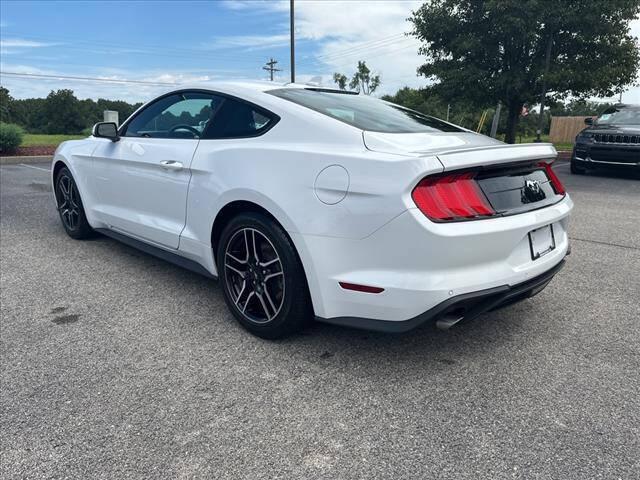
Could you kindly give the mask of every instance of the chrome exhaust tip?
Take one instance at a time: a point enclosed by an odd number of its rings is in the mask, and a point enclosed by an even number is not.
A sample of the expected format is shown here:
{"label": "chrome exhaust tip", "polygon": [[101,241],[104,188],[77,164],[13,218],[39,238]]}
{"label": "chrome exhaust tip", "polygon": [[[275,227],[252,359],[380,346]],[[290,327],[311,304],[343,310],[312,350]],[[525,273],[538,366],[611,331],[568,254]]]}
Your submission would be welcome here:
{"label": "chrome exhaust tip", "polygon": [[447,314],[439,318],[436,322],[436,327],[440,330],[444,331],[448,330],[456,324],[460,322],[465,316],[458,314]]}

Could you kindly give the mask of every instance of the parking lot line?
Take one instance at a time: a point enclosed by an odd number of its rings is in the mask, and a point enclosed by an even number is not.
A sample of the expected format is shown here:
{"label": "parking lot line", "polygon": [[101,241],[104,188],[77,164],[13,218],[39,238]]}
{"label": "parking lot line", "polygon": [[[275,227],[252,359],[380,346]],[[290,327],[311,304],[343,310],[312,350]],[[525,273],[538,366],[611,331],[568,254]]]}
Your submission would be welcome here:
{"label": "parking lot line", "polygon": [[49,173],[51,171],[48,169],[42,168],[31,165],[23,164],[19,164],[19,166],[38,170]]}

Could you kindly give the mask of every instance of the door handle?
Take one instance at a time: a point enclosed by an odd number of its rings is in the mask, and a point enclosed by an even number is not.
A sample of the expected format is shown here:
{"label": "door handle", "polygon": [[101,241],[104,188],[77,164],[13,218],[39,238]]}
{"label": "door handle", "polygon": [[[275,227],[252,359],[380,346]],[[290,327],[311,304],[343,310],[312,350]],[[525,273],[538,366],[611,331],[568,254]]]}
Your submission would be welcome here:
{"label": "door handle", "polygon": [[160,165],[164,168],[168,170],[180,170],[183,168],[183,164],[181,162],[170,160],[165,160],[160,162]]}

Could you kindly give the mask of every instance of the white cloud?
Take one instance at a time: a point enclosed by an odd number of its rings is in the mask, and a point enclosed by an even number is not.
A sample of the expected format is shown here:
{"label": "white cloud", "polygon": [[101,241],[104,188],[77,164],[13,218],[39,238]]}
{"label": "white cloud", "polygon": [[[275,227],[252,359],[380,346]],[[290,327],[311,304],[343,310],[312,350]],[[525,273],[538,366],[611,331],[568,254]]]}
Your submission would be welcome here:
{"label": "white cloud", "polygon": [[17,38],[0,38],[0,54],[4,55],[21,53],[26,49],[40,48],[44,47],[48,47],[58,45],[55,43],[48,43],[28,40]]}
{"label": "white cloud", "polygon": [[220,3],[226,8],[233,10],[240,10],[244,11],[246,10],[254,12],[262,10],[288,10],[289,6],[288,0],[222,0]]}
{"label": "white cloud", "polygon": [[287,32],[287,34],[267,35],[253,35],[231,36],[221,37],[214,39],[214,41],[205,45],[205,48],[211,49],[243,48],[246,50],[254,50],[285,46],[289,44],[290,36]]}
{"label": "white cloud", "polygon": [[57,45],[53,43],[47,43],[15,38],[13,39],[0,39],[0,45],[3,47],[18,47],[25,48],[44,47]]}

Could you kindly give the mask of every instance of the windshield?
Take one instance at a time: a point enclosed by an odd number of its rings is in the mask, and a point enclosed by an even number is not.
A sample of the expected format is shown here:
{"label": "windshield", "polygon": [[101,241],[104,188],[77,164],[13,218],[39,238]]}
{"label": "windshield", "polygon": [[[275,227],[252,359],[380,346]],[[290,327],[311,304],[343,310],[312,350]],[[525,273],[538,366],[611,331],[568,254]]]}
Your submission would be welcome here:
{"label": "windshield", "polygon": [[437,119],[397,105],[364,95],[357,95],[332,91],[290,88],[267,91],[273,95],[288,100],[326,115],[363,130],[390,133],[450,132],[461,132],[465,130]]}
{"label": "windshield", "polygon": [[611,107],[598,117],[596,124],[599,125],[640,125],[640,108]]}

